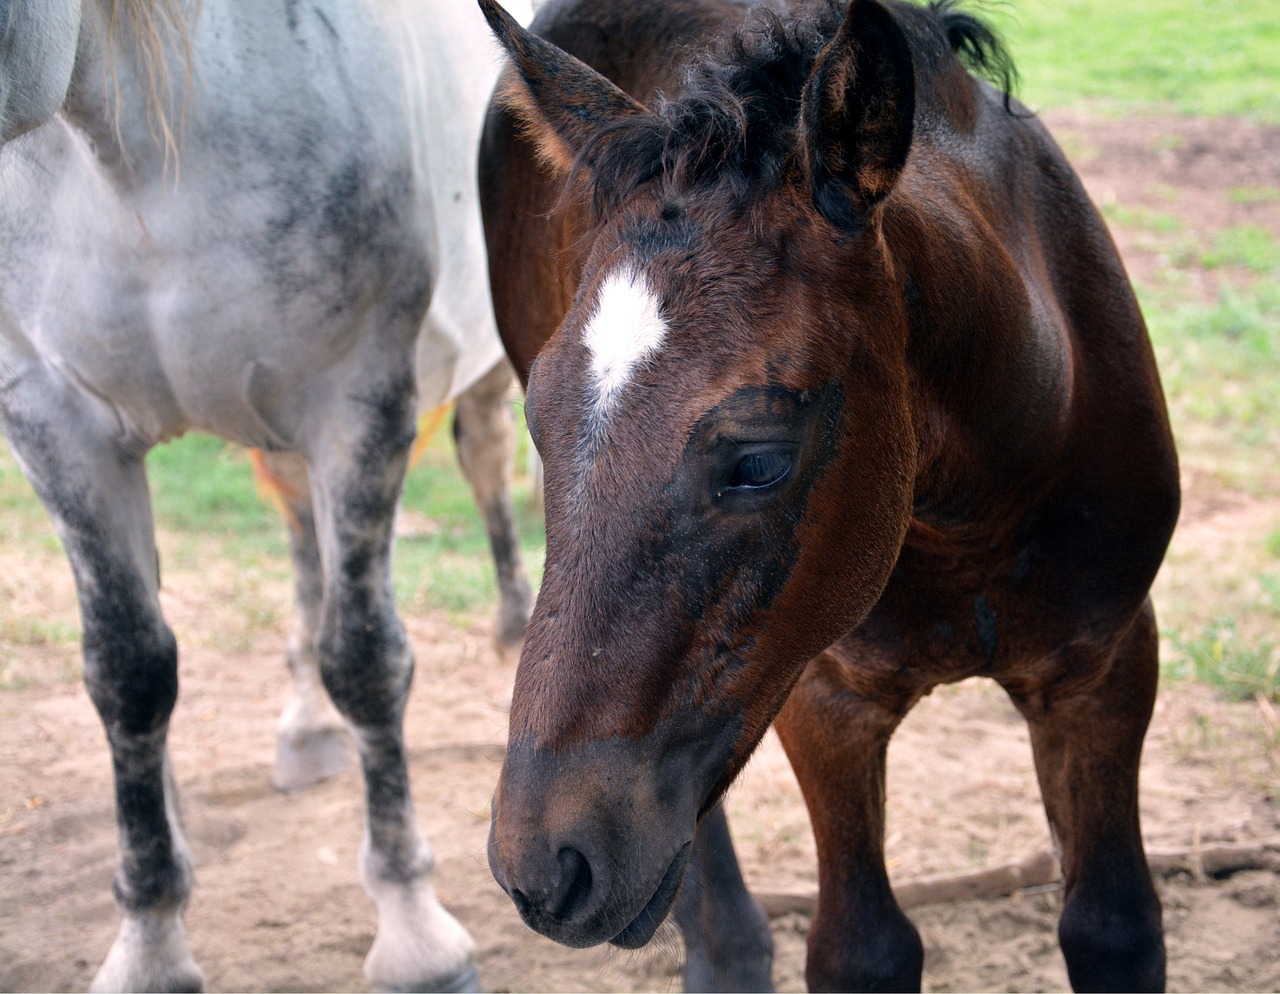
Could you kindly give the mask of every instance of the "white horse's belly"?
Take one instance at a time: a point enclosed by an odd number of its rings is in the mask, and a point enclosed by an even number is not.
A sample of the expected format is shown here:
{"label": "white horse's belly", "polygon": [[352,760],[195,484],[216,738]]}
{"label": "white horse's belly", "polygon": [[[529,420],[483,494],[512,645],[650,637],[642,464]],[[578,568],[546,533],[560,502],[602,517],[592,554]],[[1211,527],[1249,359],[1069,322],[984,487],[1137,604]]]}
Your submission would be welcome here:
{"label": "white horse's belly", "polygon": [[[288,448],[297,425],[319,408],[334,377],[376,373],[369,363],[411,362],[413,345],[427,303],[431,262],[426,244],[414,225],[383,233],[377,257],[348,259],[346,274],[330,271],[343,246],[303,254],[291,248],[286,264],[246,242],[244,234],[271,216],[250,204],[224,205],[221,216],[189,198],[170,203],[128,204],[103,195],[90,206],[68,190],[84,190],[80,183],[65,185],[53,219],[61,237],[41,243],[11,241],[0,245],[0,360],[11,370],[58,376],[108,406],[129,443],[145,447],[195,428],[251,445]],[[48,191],[30,191],[7,203],[49,206]],[[217,218],[192,239],[192,215]],[[21,207],[5,210],[5,223],[22,226]]]}

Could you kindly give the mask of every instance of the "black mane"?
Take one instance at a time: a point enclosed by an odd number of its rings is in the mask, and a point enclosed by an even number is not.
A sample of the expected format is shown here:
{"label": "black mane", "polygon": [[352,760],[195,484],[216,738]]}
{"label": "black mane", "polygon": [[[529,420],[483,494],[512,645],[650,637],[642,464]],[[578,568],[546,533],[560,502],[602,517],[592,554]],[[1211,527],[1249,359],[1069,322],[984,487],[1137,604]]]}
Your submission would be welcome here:
{"label": "black mane", "polygon": [[1007,99],[1013,95],[1018,79],[1017,69],[1010,53],[999,34],[982,18],[960,8],[961,0],[932,0],[927,9],[945,36],[951,50],[972,73],[995,84],[1006,97],[1006,110],[1010,107]]}
{"label": "black mane", "polygon": [[[602,215],[645,183],[659,177],[673,187],[690,190],[711,181],[727,182],[739,197],[752,188],[774,188],[794,149],[800,95],[819,53],[838,29],[846,12],[845,0],[822,0],[801,14],[783,16],[762,6],[754,9],[743,26],[717,43],[687,68],[679,97],[657,96],[655,114],[617,121],[600,129],[580,152],[573,173],[594,175],[595,209]],[[1017,77],[1013,61],[999,36],[984,20],[959,8],[959,0],[933,0],[925,7],[895,2],[890,9],[911,45],[919,81],[938,75],[945,60],[957,58],[971,71],[990,80],[1006,94],[1006,107]]]}

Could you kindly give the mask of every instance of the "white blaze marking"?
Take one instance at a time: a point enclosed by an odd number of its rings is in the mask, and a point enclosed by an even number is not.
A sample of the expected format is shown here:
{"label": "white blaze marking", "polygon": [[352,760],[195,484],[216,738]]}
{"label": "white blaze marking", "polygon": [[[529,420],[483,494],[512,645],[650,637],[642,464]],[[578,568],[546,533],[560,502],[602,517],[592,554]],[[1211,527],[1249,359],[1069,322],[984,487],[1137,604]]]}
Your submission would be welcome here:
{"label": "white blaze marking", "polygon": [[644,276],[628,266],[622,266],[606,277],[600,291],[595,310],[585,326],[584,339],[592,355],[591,366],[596,392],[597,410],[603,414],[628,381],[635,366],[658,349],[667,331],[667,325],[661,313],[658,300]]}

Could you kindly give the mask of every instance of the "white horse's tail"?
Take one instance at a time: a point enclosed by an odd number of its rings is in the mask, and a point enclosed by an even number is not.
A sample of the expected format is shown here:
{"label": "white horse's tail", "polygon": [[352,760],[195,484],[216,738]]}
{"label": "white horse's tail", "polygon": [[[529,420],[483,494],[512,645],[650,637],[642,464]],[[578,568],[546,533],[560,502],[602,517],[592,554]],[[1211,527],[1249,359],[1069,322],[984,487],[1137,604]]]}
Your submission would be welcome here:
{"label": "white horse's tail", "polygon": [[[120,121],[121,102],[117,63],[122,41],[134,54],[136,72],[148,95],[148,127],[155,140],[163,147],[166,171],[172,165],[176,177],[179,166],[179,150],[183,121],[193,82],[192,27],[199,19],[201,0],[100,0],[106,27],[104,61],[114,105],[116,138],[127,156]],[[169,102],[174,83],[171,57],[176,54],[182,76],[176,122],[172,117]]]}

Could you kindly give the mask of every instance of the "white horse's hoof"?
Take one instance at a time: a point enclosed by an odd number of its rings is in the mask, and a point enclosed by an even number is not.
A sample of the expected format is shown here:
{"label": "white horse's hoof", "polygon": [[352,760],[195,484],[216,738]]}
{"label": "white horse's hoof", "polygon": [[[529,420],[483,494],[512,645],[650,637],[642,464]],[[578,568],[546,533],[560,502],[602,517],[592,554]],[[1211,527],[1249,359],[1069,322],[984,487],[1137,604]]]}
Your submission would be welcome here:
{"label": "white horse's hoof", "polygon": [[152,991],[159,992],[201,992],[205,990],[204,976],[187,949],[180,919],[174,914],[141,914],[123,917],[120,931],[107,956],[90,986],[90,992]]}
{"label": "white horse's hoof", "polygon": [[481,989],[478,974],[473,964],[467,964],[462,971],[452,976],[407,987],[379,988],[392,994],[406,994],[422,992],[422,994],[480,994]]}
{"label": "white horse's hoof", "polygon": [[88,989],[92,994],[116,994],[116,992],[165,992],[165,994],[202,994],[205,990],[205,980],[202,972],[193,962],[190,969],[177,969],[158,974],[149,971],[144,974],[145,979],[124,981],[104,976],[101,970]]}
{"label": "white horse's hoof", "polygon": [[365,963],[365,974],[373,990],[395,992],[420,991],[456,992],[480,990],[474,963],[474,943],[464,928],[436,899],[433,888],[421,882],[393,885],[377,879],[365,872],[366,885],[378,906],[379,921],[373,944]]}
{"label": "white horse's hoof", "polygon": [[278,734],[276,762],[271,782],[276,789],[285,792],[299,790],[350,770],[353,764],[353,752],[349,734],[343,729],[324,729],[316,731],[296,734]]}

